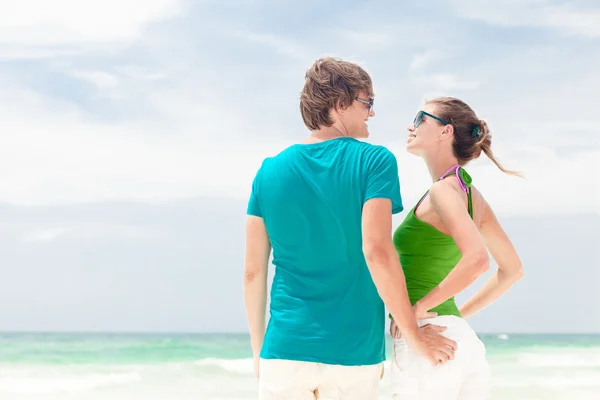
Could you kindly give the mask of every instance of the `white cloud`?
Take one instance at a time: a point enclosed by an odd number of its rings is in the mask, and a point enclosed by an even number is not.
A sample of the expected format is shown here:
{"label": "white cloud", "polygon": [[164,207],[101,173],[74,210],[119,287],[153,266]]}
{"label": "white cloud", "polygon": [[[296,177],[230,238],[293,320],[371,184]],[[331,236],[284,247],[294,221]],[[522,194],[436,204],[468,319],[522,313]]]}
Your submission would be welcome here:
{"label": "white cloud", "polygon": [[43,59],[51,58],[59,56],[70,56],[78,54],[86,50],[83,48],[78,48],[70,47],[66,48],[61,46],[24,46],[12,44],[4,44],[0,42],[0,60],[20,60]]}
{"label": "white cloud", "polygon": [[145,228],[132,225],[109,223],[92,223],[88,224],[74,223],[69,223],[64,227],[31,229],[19,235],[21,241],[30,242],[50,242],[60,240],[77,240],[120,239],[142,239],[157,235],[158,234]]}
{"label": "white cloud", "polygon": [[472,90],[477,89],[480,85],[480,83],[476,81],[463,80],[455,74],[447,73],[437,73],[417,78],[417,81],[430,87],[434,90],[442,92],[446,92],[453,91],[458,89],[463,90]]}
{"label": "white cloud", "polygon": [[[254,91],[255,81],[248,85],[244,80],[257,75],[252,67],[224,65],[209,57],[188,55],[176,60],[156,52],[150,63],[126,57],[128,64],[116,65],[104,61],[96,65],[78,65],[76,60],[63,66],[52,65],[52,71],[89,82],[95,89],[91,95],[100,107],[125,109],[114,122],[104,122],[94,111],[68,101],[68,92],[56,97],[29,89],[17,78],[5,79],[0,86],[0,118],[3,124],[0,139],[0,202],[16,204],[63,204],[112,200],[164,201],[191,197],[216,195],[247,198],[251,180],[262,159],[277,152],[293,141],[294,132],[305,132],[297,111],[297,93],[300,89],[304,71],[314,60],[313,49],[322,47],[340,48],[318,40],[320,31],[314,32],[315,40],[298,43],[281,34],[265,34],[240,30],[222,34],[262,46],[278,59],[267,68],[264,90]],[[581,75],[576,85],[557,70],[550,89],[531,93],[528,85],[542,85],[532,80],[508,92],[497,90],[504,83],[486,79],[486,73],[522,68],[522,56],[466,65],[449,56],[452,74],[439,60],[444,53],[434,48],[426,51],[420,46],[393,50],[410,60],[410,75],[406,77],[399,61],[389,62],[389,58],[355,56],[371,71],[393,72],[384,79],[374,76],[377,91],[384,93],[374,126],[382,126],[373,135],[373,142],[381,141],[379,134],[398,131],[395,119],[405,112],[409,122],[414,110],[403,109],[411,97],[469,90],[469,96],[481,98],[475,108],[495,116],[502,112],[509,117],[491,125],[500,145],[518,137],[519,145],[496,149],[501,160],[507,155],[516,158],[506,160],[506,167],[525,170],[528,181],[504,176],[484,162],[469,167],[485,195],[502,212],[528,213],[569,212],[571,203],[581,210],[597,210],[596,178],[592,173],[600,146],[591,136],[600,122],[589,112],[596,94],[589,87],[598,79]],[[181,3],[155,0],[141,16],[117,17],[117,23],[128,25],[132,30],[117,29],[115,35],[98,33],[94,41],[127,40],[128,32],[140,32],[144,24],[178,11]],[[406,196],[418,197],[426,187],[429,179],[421,162],[398,151]],[[38,33],[54,22],[75,29],[79,26],[72,15],[63,19],[54,11],[47,15],[37,11],[25,19],[25,14],[14,20]],[[374,30],[370,35],[346,38],[342,48],[360,39],[358,47],[371,45],[385,55],[385,46],[397,46],[396,40],[383,30]],[[554,193],[555,177],[565,175],[567,171],[579,171],[572,186],[592,194],[581,197],[568,190]],[[578,106],[572,101],[568,91],[585,93]],[[85,19],[87,14],[77,5],[74,14]],[[6,19],[0,19],[0,29],[12,29]],[[28,47],[12,43],[11,48],[27,52]],[[65,39],[66,46],[79,40],[74,35]],[[582,107],[588,107],[584,116],[575,113]],[[110,15],[101,14],[100,20],[111,21]],[[577,152],[562,150],[577,144]],[[264,105],[274,100],[279,108]],[[117,7],[117,2],[108,2],[106,7]],[[573,129],[581,131],[581,135],[572,135]],[[461,54],[458,48],[447,54]],[[134,4],[125,0],[125,9]],[[407,36],[399,39],[414,42]],[[160,43],[168,43],[168,35]],[[290,109],[288,115],[281,104]],[[398,149],[398,142],[389,146]]]}
{"label": "white cloud", "polygon": [[[505,215],[517,215],[572,214],[588,212],[600,214],[600,183],[592,167],[600,156],[600,148],[560,157],[552,149],[541,147],[505,146],[494,148],[495,156],[505,168],[522,172],[525,179],[504,174],[482,154],[480,159],[466,166],[467,170],[473,178],[473,183],[481,192],[497,213]],[[406,199],[405,208],[412,207],[429,187],[432,182],[424,163],[421,159],[408,154],[399,146],[390,145],[398,160],[403,194]]]}
{"label": "white cloud", "polygon": [[312,58],[311,53],[302,45],[283,37],[271,34],[262,33],[240,30],[233,30],[226,33],[231,37],[272,48],[274,50],[279,54],[293,59],[298,61],[305,62]]}
{"label": "white cloud", "polygon": [[[289,144],[288,140],[266,142],[260,139],[265,127],[251,124],[246,118],[246,110],[229,111],[220,107],[220,103],[211,96],[213,87],[204,86],[205,91],[198,91],[195,84],[158,89],[150,86],[138,94],[158,112],[145,116],[144,120],[113,124],[92,121],[78,108],[31,92],[17,89],[0,91],[0,114],[6,134],[0,135],[0,169],[3,183],[0,187],[0,202],[25,205],[65,204],[117,200],[156,202],[200,196],[227,196],[246,199],[253,176],[263,158],[275,154]],[[504,176],[486,161],[476,163],[468,168],[484,195],[500,213],[562,213],[586,211],[598,212],[598,186],[593,167],[600,150],[592,145],[583,152],[560,156],[552,149],[555,143],[546,136],[543,147],[507,146],[503,140],[495,151],[506,167],[525,171],[527,180]],[[397,153],[407,206],[412,204],[428,186],[429,178],[421,161],[404,153],[397,142],[387,144]],[[545,127],[538,124],[520,127],[527,137],[533,139],[531,132]],[[574,122],[575,126],[587,130],[597,124],[592,120]],[[557,132],[568,127],[571,121],[558,121],[554,127]],[[558,188],[557,183],[569,177],[571,184],[570,189]],[[48,232],[29,235],[34,238],[53,238]],[[494,132],[508,129],[492,122]],[[551,127],[555,120],[550,117],[544,123]],[[380,141],[375,131],[373,141]]]}
{"label": "white cloud", "polygon": [[482,84],[475,80],[469,80],[463,79],[455,73],[443,72],[427,72],[428,69],[434,71],[442,69],[446,67],[445,63],[441,62],[433,63],[442,59],[442,51],[430,50],[425,52],[417,53],[413,55],[409,66],[409,80],[420,87],[427,90],[429,95],[444,95],[444,93],[453,92],[457,90],[475,90]]}
{"label": "white cloud", "polygon": [[119,79],[114,75],[104,71],[86,70],[71,70],[71,75],[78,78],[88,82],[97,87],[102,88],[111,88],[117,86],[119,83]]}
{"label": "white cloud", "polygon": [[[184,90],[178,95],[157,91],[154,95],[160,114],[148,116],[146,121],[114,125],[89,121],[80,110],[25,91],[0,91],[0,117],[3,121],[3,131],[12,133],[0,135],[0,169],[3,183],[0,187],[0,201],[13,204],[59,204],[111,200],[127,200],[160,201],[206,195],[246,195],[254,173],[262,158],[280,148],[276,142],[266,146],[247,140],[235,140],[235,135],[228,135],[229,131],[245,134],[248,129],[233,116],[221,113],[195,99],[187,97]],[[165,124],[173,129],[166,134],[161,130]]]}
{"label": "white cloud", "polygon": [[[0,190],[1,201],[17,204],[58,204],[110,200],[163,201],[204,195],[218,195],[246,198],[251,180],[263,157],[275,153],[284,147],[284,143],[263,144],[246,141],[227,143],[223,140],[209,138],[204,135],[153,138],[152,131],[140,131],[141,126],[125,128],[95,126],[74,119],[52,124],[28,125],[26,132],[13,127],[12,132],[19,132],[22,146],[14,141],[1,143],[3,148],[27,148],[27,152],[3,155],[0,165],[5,183]],[[515,153],[516,149],[499,148],[496,152],[507,168],[523,170],[528,180],[505,176],[494,167],[482,166],[480,162],[469,168],[477,185],[493,205],[502,213],[544,213],[554,210],[561,213],[586,211],[599,212],[598,185],[591,168],[600,152],[588,152],[560,158],[551,150],[537,149],[521,149],[522,158],[514,160],[504,156]],[[390,148],[397,150],[405,196],[414,201],[427,186],[429,178],[421,161],[408,156],[393,143]]]}
{"label": "white cloud", "polygon": [[[56,0],[51,1],[39,0],[5,0],[0,3],[0,53],[13,58],[20,53],[26,57],[43,56],[53,51],[60,53],[66,50],[52,46],[76,45],[106,43],[120,43],[133,41],[140,35],[146,24],[174,16],[182,12],[184,5],[184,0]],[[15,45],[25,46],[16,50]],[[86,50],[82,46],[80,50]]]}
{"label": "white cloud", "polygon": [[571,3],[554,4],[545,0],[516,0],[500,1],[488,0],[484,1],[461,0],[452,2],[452,6],[459,14],[471,19],[480,20],[494,25],[505,26],[518,26],[555,29],[567,35],[595,38],[600,37],[600,8],[577,8]]}
{"label": "white cloud", "polygon": [[394,41],[394,37],[393,33],[383,29],[379,30],[362,30],[354,26],[352,29],[345,29],[335,30],[333,33],[341,39],[350,43],[351,45],[364,51],[377,51],[386,49],[393,45]]}
{"label": "white cloud", "polygon": [[35,230],[22,235],[21,240],[28,242],[47,242],[52,241],[64,235],[68,230],[64,228],[46,228],[48,229]]}
{"label": "white cloud", "polygon": [[418,53],[413,56],[410,64],[409,71],[412,73],[419,73],[430,65],[435,60],[439,59],[440,55],[439,51],[425,51],[427,52]]}

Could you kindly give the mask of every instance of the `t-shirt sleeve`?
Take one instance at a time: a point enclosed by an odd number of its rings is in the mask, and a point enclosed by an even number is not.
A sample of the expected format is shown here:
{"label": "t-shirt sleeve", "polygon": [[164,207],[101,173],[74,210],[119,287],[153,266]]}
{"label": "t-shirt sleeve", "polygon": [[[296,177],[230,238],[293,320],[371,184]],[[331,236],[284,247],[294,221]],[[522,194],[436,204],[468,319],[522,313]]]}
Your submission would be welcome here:
{"label": "t-shirt sleeve", "polygon": [[247,207],[247,214],[250,215],[260,217],[262,218],[262,213],[260,207],[258,193],[259,179],[260,169],[256,175],[254,179],[252,184],[250,196]]}
{"label": "t-shirt sleeve", "polygon": [[386,198],[392,200],[392,213],[395,214],[403,211],[403,207],[400,188],[397,160],[391,151],[384,147],[379,147],[371,159],[369,166],[364,201],[375,198]]}

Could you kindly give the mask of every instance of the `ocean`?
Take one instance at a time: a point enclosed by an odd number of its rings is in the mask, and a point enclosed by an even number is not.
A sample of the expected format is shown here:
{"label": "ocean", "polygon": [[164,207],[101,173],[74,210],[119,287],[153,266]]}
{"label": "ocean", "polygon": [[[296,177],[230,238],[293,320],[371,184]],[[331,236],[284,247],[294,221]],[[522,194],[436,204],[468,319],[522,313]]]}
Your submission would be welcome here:
{"label": "ocean", "polygon": [[[257,398],[257,388],[253,373],[249,339],[246,334],[141,334],[67,333],[0,333],[0,400],[35,400],[160,399],[244,400]],[[530,400],[600,400],[600,335],[555,335],[481,334],[480,337],[486,345],[493,373],[493,399]],[[381,389],[381,399],[391,398],[388,377],[384,376]],[[392,340],[388,337],[388,354]]]}

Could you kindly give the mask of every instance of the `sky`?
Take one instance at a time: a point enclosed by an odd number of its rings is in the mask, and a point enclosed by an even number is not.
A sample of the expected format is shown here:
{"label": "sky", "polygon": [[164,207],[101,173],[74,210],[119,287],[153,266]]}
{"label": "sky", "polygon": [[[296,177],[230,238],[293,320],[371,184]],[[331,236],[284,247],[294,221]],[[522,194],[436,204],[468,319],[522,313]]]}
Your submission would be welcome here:
{"label": "sky", "polygon": [[[244,214],[251,181],[261,161],[309,135],[299,114],[298,101],[306,70],[319,57],[329,55],[360,63],[374,80],[376,116],[370,121],[371,142],[388,146],[398,158],[403,197],[407,206],[417,201],[431,182],[423,162],[405,152],[406,128],[425,99],[440,95],[456,96],[470,104],[491,129],[494,153],[506,168],[523,171],[525,179],[504,175],[484,156],[466,167],[506,228],[524,262],[525,277],[508,295],[471,320],[478,332],[600,332],[599,269],[600,180],[596,169],[600,151],[600,115],[597,111],[600,76],[600,6],[592,1],[507,0],[502,2],[469,0],[416,2],[350,1],[336,4],[310,0],[295,4],[266,0],[199,1],[169,0],[38,1],[21,0],[0,2],[0,330],[203,331],[247,331],[242,302],[243,234]],[[484,277],[458,299],[463,302],[481,283]],[[393,219],[399,225],[405,213]]]}

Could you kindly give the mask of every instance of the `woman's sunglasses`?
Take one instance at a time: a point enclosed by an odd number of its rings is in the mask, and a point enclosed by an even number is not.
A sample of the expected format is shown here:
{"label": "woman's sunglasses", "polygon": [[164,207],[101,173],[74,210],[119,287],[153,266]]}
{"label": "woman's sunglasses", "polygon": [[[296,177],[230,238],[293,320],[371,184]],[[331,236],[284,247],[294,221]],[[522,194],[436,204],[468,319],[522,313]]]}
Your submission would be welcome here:
{"label": "woman's sunglasses", "polygon": [[441,123],[445,125],[450,125],[450,123],[440,118],[421,110],[420,110],[415,117],[413,122],[415,129],[423,122],[424,116],[427,116],[436,120]]}

